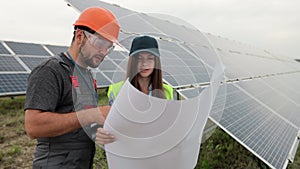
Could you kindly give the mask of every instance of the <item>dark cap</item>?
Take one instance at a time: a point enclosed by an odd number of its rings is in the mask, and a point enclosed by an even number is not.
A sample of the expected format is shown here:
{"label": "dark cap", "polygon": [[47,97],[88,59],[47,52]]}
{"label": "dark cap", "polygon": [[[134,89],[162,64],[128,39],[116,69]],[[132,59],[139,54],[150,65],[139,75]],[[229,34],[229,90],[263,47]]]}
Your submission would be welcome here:
{"label": "dark cap", "polygon": [[130,56],[132,56],[140,52],[148,52],[158,57],[160,56],[159,49],[158,50],[158,45],[157,40],[149,36],[140,36],[142,37],[137,37],[133,40],[129,55]]}

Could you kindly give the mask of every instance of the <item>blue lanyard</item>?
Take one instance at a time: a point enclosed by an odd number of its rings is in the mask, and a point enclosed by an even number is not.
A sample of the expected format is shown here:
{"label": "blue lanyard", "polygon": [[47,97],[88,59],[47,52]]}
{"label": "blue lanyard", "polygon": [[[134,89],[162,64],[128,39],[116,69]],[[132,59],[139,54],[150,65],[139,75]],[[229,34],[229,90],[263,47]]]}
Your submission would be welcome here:
{"label": "blue lanyard", "polygon": [[80,75],[83,79],[85,83],[89,89],[93,94],[94,98],[96,104],[94,105],[98,105],[97,99],[97,95],[96,90],[92,88],[90,84],[89,84],[87,80],[80,69],[76,63],[73,59],[69,52],[67,50],[66,52],[71,61],[72,62],[79,73]]}

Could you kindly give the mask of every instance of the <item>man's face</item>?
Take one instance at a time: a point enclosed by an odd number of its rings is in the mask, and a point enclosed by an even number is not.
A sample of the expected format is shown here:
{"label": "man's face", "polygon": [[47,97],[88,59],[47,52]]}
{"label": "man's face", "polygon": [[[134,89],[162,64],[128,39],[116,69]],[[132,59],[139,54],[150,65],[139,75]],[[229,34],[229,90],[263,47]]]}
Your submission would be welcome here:
{"label": "man's face", "polygon": [[81,47],[79,57],[80,61],[85,65],[94,68],[98,67],[108,53],[112,51],[114,47],[113,44],[113,43],[102,37],[100,35],[92,34],[86,31],[83,31],[84,34],[86,38],[85,37],[85,41]]}

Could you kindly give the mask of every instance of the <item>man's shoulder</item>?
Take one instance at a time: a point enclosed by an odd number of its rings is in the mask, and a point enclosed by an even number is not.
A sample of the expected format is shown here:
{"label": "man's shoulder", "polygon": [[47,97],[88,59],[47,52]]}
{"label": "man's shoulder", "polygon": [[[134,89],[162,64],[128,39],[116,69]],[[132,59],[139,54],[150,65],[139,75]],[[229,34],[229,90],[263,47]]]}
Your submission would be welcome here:
{"label": "man's shoulder", "polygon": [[63,73],[64,72],[63,70],[67,69],[68,71],[69,67],[60,57],[61,56],[53,56],[51,57],[45,61],[43,62],[35,68],[33,69],[32,73],[42,72],[46,71],[55,72],[59,73],[59,72]]}

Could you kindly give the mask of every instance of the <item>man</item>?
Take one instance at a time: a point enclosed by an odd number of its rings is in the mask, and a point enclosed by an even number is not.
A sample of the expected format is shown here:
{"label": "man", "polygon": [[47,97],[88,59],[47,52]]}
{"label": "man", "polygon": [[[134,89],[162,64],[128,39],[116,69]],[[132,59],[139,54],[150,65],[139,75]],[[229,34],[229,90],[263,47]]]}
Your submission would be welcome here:
{"label": "man", "polygon": [[84,169],[92,168],[95,150],[95,146],[92,135],[95,130],[90,126],[96,126],[93,124],[103,124],[104,120],[103,113],[108,113],[110,106],[97,107],[97,89],[96,82],[87,68],[90,67],[94,68],[98,67],[108,53],[113,49],[114,45],[117,41],[120,27],[114,15],[109,11],[102,8],[94,7],[89,8],[82,12],[78,19],[74,24],[74,34],[71,45],[67,51],[57,56],[50,59],[33,70],[28,80],[28,86],[25,105],[25,128],[27,133],[30,138],[37,139],[37,144],[33,162],[33,169],[79,168]]}

